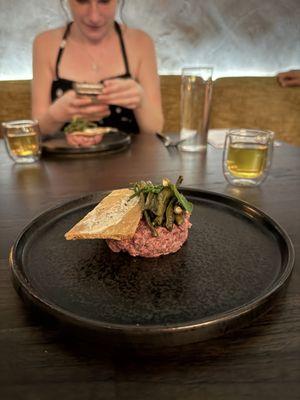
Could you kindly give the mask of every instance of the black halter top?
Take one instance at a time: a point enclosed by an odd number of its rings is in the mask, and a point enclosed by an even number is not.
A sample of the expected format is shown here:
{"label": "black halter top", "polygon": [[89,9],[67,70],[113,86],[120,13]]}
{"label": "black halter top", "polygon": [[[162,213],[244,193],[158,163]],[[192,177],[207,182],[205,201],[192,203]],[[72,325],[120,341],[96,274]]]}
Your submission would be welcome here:
{"label": "black halter top", "polygon": [[[107,126],[116,128],[127,133],[139,133],[139,128],[135,117],[133,111],[127,108],[119,106],[111,105],[110,108],[110,115],[100,121],[96,121],[99,126]],[[67,38],[69,34],[72,22],[67,25],[67,26],[63,36],[61,44],[58,52],[55,69],[56,79],[52,82],[51,93],[51,100],[53,102],[65,92],[73,88],[73,81],[59,77],[59,67],[64,50]],[[109,78],[109,79],[124,78],[131,78],[127,56],[124,42],[121,29],[118,23],[115,21],[115,28],[119,38],[124,62],[126,70],[125,74],[118,76]]]}

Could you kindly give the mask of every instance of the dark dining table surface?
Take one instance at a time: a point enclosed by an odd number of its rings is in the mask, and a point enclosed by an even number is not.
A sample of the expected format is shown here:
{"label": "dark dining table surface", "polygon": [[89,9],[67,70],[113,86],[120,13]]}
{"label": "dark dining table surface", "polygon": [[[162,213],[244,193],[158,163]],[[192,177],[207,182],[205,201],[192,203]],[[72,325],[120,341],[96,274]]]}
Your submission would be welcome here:
{"label": "dark dining table surface", "polygon": [[[222,151],[209,145],[206,153],[184,153],[174,149],[166,149],[155,136],[141,134],[134,138],[132,145],[124,151],[113,154],[95,154],[91,156],[68,158],[49,156],[34,164],[14,164],[5,151],[4,142],[0,140],[0,369],[0,396],[1,400],[12,399],[33,400],[56,399],[173,399],[300,399],[300,231],[300,148],[285,144],[275,148],[272,167],[268,179],[258,188],[237,188],[226,183],[222,173]],[[86,339],[84,335],[77,337],[63,331],[58,323],[24,304],[17,294],[12,284],[8,259],[9,251],[19,233],[30,221],[50,208],[75,198],[97,191],[119,188],[141,179],[159,182],[163,176],[175,181],[179,174],[183,175],[185,187],[207,190],[231,196],[245,201],[257,207],[270,216],[287,232],[294,245],[296,259],[293,272],[287,287],[273,303],[271,309],[254,320],[250,324],[226,335],[198,343],[172,347],[161,352],[145,353],[136,349],[108,346]]]}

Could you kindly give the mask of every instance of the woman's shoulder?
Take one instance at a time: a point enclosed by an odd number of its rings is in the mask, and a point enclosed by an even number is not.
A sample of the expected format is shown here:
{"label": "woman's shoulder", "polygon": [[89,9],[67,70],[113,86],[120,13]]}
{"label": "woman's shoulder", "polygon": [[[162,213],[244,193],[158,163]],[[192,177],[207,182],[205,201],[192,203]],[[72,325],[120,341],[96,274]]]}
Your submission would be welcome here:
{"label": "woman's shoulder", "polygon": [[57,47],[60,43],[62,39],[64,32],[66,28],[64,27],[60,27],[58,28],[57,28],[45,31],[42,32],[37,35],[34,40],[34,45],[38,47],[41,46],[50,49],[53,47]]}
{"label": "woman's shoulder", "polygon": [[128,42],[136,46],[147,46],[145,47],[153,46],[153,41],[150,35],[149,35],[144,31],[140,29],[132,28],[125,25],[121,25],[121,27],[123,34]]}

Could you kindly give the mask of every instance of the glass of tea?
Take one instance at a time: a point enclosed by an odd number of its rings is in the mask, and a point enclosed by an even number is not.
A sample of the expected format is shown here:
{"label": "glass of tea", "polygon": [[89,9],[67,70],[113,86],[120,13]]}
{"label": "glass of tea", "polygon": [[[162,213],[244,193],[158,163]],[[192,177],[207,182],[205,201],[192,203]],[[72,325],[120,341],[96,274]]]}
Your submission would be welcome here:
{"label": "glass of tea", "polygon": [[34,120],[16,120],[2,123],[3,133],[6,145],[7,150],[10,157],[17,163],[32,163],[38,161],[40,157],[41,152],[40,137],[40,132],[38,122]]}
{"label": "glass of tea", "polygon": [[225,177],[230,184],[237,186],[258,186],[266,179],[272,162],[273,147],[274,133],[270,131],[266,131],[250,129],[238,129],[234,130],[229,130],[226,136],[223,154],[223,172]]}

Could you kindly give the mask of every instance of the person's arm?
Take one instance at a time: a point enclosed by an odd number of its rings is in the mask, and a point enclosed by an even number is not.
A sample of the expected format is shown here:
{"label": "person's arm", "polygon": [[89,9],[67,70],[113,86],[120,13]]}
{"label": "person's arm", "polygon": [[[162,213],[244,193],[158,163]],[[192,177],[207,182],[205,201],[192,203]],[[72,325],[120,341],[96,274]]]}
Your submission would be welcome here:
{"label": "person's arm", "polygon": [[142,130],[146,132],[151,132],[153,133],[162,131],[164,122],[161,99],[160,81],[157,70],[157,63],[154,45],[151,39],[146,36],[141,44],[142,54],[141,61],[138,72],[137,79],[143,89],[143,94],[141,104],[135,111],[136,118]]}
{"label": "person's arm", "polygon": [[277,75],[277,79],[279,83],[282,87],[291,87],[300,86],[300,70],[293,70],[289,71],[280,73]]}
{"label": "person's arm", "polygon": [[144,34],[141,38],[139,45],[141,50],[141,55],[139,68],[137,74],[137,80],[141,86],[143,91],[142,100],[140,106],[135,109],[135,116],[142,131],[153,133],[162,131],[164,122],[161,101],[160,82],[157,70],[157,66],[155,50],[153,42],[148,35]]}
{"label": "person's arm", "polygon": [[51,66],[49,54],[52,50],[45,51],[45,46],[49,46],[50,33],[46,32],[36,37],[33,46],[33,68],[32,91],[32,118],[38,120],[39,122],[41,132],[45,134],[54,132],[59,130],[63,124],[63,122],[55,118],[52,114],[51,110],[49,110],[51,102],[50,95],[51,87],[51,83],[53,79],[53,71],[51,70]]}
{"label": "person's arm", "polygon": [[160,85],[159,77],[157,71],[157,66],[154,45],[150,37],[143,32],[138,31],[139,37],[135,39],[134,47],[139,50],[140,54],[139,59],[139,64],[136,73],[135,79],[115,79],[104,81],[104,87],[103,94],[99,95],[99,99],[108,104],[113,104],[129,108],[133,110],[141,131],[147,133],[161,132],[163,127],[163,116],[161,100]]}
{"label": "person's arm", "polygon": [[101,104],[93,104],[90,98],[86,97],[82,98],[78,98],[74,90],[69,91],[52,103],[51,102],[51,85],[54,78],[53,66],[51,66],[51,56],[55,58],[56,56],[54,49],[59,46],[53,46],[53,40],[55,41],[52,31],[38,35],[34,42],[33,51],[33,69],[32,92],[32,118],[38,120],[40,128],[42,134],[54,133],[60,130],[64,124],[72,120],[73,117],[84,117],[88,119],[95,120],[100,119],[109,114],[109,109],[107,105]]}

